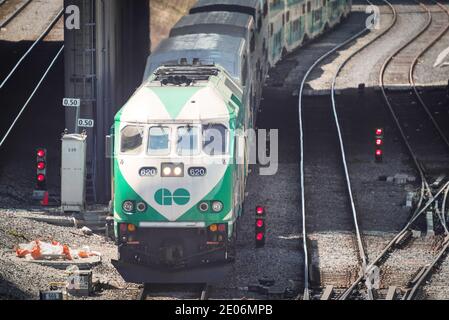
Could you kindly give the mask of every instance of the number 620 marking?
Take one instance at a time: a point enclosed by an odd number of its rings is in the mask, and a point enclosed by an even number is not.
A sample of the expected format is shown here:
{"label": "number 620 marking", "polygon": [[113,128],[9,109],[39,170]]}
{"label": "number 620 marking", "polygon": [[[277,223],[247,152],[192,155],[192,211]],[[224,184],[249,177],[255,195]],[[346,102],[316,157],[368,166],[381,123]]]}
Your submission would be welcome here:
{"label": "number 620 marking", "polygon": [[139,175],[142,177],[152,177],[157,175],[157,169],[152,167],[144,167],[139,170]]}
{"label": "number 620 marking", "polygon": [[200,167],[191,167],[193,168],[189,168],[188,172],[191,177],[201,177],[206,176],[207,172],[206,168]]}

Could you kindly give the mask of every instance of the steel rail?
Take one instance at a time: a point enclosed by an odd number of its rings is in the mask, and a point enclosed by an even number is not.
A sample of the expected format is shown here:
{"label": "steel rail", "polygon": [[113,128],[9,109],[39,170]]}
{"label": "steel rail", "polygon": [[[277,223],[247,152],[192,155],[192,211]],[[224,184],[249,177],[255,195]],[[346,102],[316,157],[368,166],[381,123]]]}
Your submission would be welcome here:
{"label": "steel rail", "polygon": [[[2,22],[0,24],[0,29],[4,28],[5,27],[18,15],[34,0],[26,0],[22,5],[7,18]],[[2,2],[0,4],[1,5],[4,3]]]}
{"label": "steel rail", "polygon": [[[433,199],[430,199],[421,210],[418,210],[412,218],[407,224],[388,244],[384,249],[377,257],[377,258],[373,260],[368,267],[369,269],[375,266],[382,260],[383,260],[388,253],[393,247],[397,245],[399,240],[403,237],[416,220],[434,203],[441,193],[449,187],[449,182],[447,182],[436,194]],[[362,280],[363,280],[364,276],[359,276],[349,289],[340,297],[340,300],[346,300],[347,298]]]}
{"label": "steel rail", "polygon": [[138,295],[137,300],[144,301],[145,301],[148,295],[149,287],[147,284],[144,284],[140,291]]}
{"label": "steel rail", "polygon": [[[440,194],[449,187],[449,183],[447,183],[434,197],[431,192],[423,171],[418,160],[406,138],[398,119],[395,114],[387,95],[383,81],[386,69],[397,54],[407,47],[427,30],[431,24],[432,20],[431,12],[423,4],[419,4],[427,11],[429,18],[426,25],[423,27],[417,35],[406,43],[389,57],[385,62],[381,69],[379,83],[388,106],[407,146],[414,159],[415,164],[421,176],[422,184],[420,199],[416,210],[411,219],[404,228],[386,247],[382,252],[369,267],[373,267],[385,257],[386,255],[406,233],[412,225],[425,211],[430,205],[434,203]],[[363,279],[361,275],[346,292],[343,296],[343,298],[347,298],[347,297]],[[419,210],[424,200],[424,193],[427,191],[430,196],[429,202],[425,205],[423,209]],[[437,38],[427,49],[427,50],[439,40]],[[396,11],[392,5],[391,7]]]}
{"label": "steel rail", "polygon": [[[420,3],[420,4],[427,12],[429,17],[426,25],[422,28],[418,34],[406,43],[389,57],[385,62],[381,70],[379,81],[384,98],[398,129],[409,152],[412,157],[416,167],[420,175],[423,184],[432,200],[437,200],[432,194],[424,172],[414,151],[405,134],[397,116],[385,90],[384,76],[387,68],[394,58],[414,41],[420,37],[430,26],[433,18],[430,10],[424,4]],[[412,62],[409,71],[409,81],[412,88],[421,105],[429,116],[434,126],[447,147],[449,147],[449,143],[444,134],[417,90],[413,75],[417,63],[420,57],[426,52],[447,32],[449,25],[432,40],[430,44],[426,46]],[[431,269],[426,266],[427,270],[420,278],[411,291],[408,296],[411,300],[426,276],[427,277]],[[443,255],[445,253],[441,251],[436,260],[432,263],[432,267],[436,264]],[[447,235],[448,231],[447,227],[444,222],[443,218],[440,215],[439,217]],[[444,7],[437,3],[448,15],[449,13]],[[442,250],[444,251],[447,249],[447,245]]]}
{"label": "steel rail", "polygon": [[[304,261],[305,259],[304,268],[304,289],[303,300],[310,300],[309,274],[309,262],[308,255],[307,238],[305,198],[305,186],[304,163],[304,129],[302,112],[303,114],[303,98],[305,85],[309,76],[316,67],[325,59],[337,51],[355,40],[365,33],[369,31],[368,27],[364,29],[347,39],[330,50],[317,59],[307,71],[302,80],[299,93],[299,120],[300,142],[300,175],[301,197],[301,202],[302,224],[303,228],[302,233],[303,239]],[[350,193],[350,197],[352,204],[354,203],[352,195]],[[364,258],[364,262],[366,265],[366,258]],[[350,183],[349,184],[349,190],[351,190]],[[353,206],[354,210],[355,206]]]}
{"label": "steel rail", "polygon": [[[394,19],[392,23],[388,28],[378,35],[373,39],[362,46],[352,53],[338,68],[334,76],[332,84],[332,93],[331,97],[332,101],[333,112],[337,128],[344,167],[348,190],[350,196],[351,204],[353,215],[353,219],[355,223],[356,232],[357,236],[357,240],[359,248],[364,267],[364,273],[366,278],[367,267],[367,263],[368,259],[364,247],[360,230],[359,229],[358,217],[353,197],[353,192],[352,190],[350,177],[345,153],[346,155],[343,139],[341,132],[341,128],[338,115],[337,109],[336,96],[336,88],[337,80],[340,74],[343,69],[349,62],[354,57],[365,49],[379,39],[391,29],[395,24],[396,20]],[[371,301],[374,298],[370,289],[368,289],[368,296]],[[368,32],[371,30],[367,27],[364,32]],[[395,13],[394,7],[392,12]],[[388,4],[391,6],[389,3],[385,1]],[[367,1],[371,4],[373,3]]]}
{"label": "steel rail", "polygon": [[41,34],[38,38],[22,56],[15,65],[6,77],[1,83],[0,86],[0,91],[13,75],[21,64],[25,59],[32,51],[37,44],[47,35],[57,22],[63,14],[63,10],[62,8],[59,12],[51,22]]}
{"label": "steel rail", "polygon": [[419,278],[407,295],[405,300],[413,300],[414,297],[420,287],[424,281],[430,274],[434,267],[438,264],[440,260],[446,253],[449,248],[449,237],[446,237],[445,241],[442,248],[432,262],[424,268],[425,271]]}
{"label": "steel rail", "polygon": [[36,86],[27,100],[20,110],[18,114],[5,134],[0,142],[0,148],[2,147],[9,135],[24,112],[28,106],[30,102],[51,70],[63,51],[64,47],[64,45],[62,45],[58,52],[54,57]]}
{"label": "steel rail", "polygon": [[430,11],[427,7],[422,4],[420,4],[426,11],[429,17],[429,18],[425,26],[419,30],[420,31],[390,55],[385,61],[381,68],[379,78],[379,87],[381,88],[382,94],[390,112],[396,125],[397,129],[398,129],[411,157],[412,157],[421,179],[426,185],[427,190],[429,190],[428,185],[424,172],[414,151],[411,145],[408,140],[406,135],[401,125],[388,96],[385,85],[384,79],[387,68],[391,63],[395,57],[412,43],[418,38],[427,30],[430,25],[432,21],[432,17]]}
{"label": "steel rail", "polygon": [[[434,259],[429,265],[425,266],[423,270],[425,270],[416,281],[411,289],[407,293],[403,300],[412,300],[423,282],[428,277],[430,273],[435,267],[446,253],[449,247],[449,237],[446,231],[446,237],[443,243],[443,247],[442,248]],[[449,190],[449,186],[445,189],[444,193],[441,213],[443,216],[443,223],[445,223],[445,207]]]}
{"label": "steel rail", "polygon": [[445,191],[442,204],[442,209],[441,211],[443,216],[443,220],[445,224],[447,223],[446,218],[446,205],[448,197],[449,192],[449,188]]}
{"label": "steel rail", "polygon": [[[414,60],[410,68],[409,79],[414,92],[421,105],[425,111],[427,113],[435,128],[446,145],[449,149],[449,141],[434,117],[418,90],[414,78],[414,71],[419,60],[428,50],[436,44],[449,29],[449,22],[444,29],[438,34],[436,36],[429,45],[420,52]],[[406,300],[412,300],[421,286],[424,280],[428,277],[430,273],[447,251],[449,247],[449,238],[446,238],[442,248],[432,262],[424,268],[425,272],[423,272],[406,296]],[[439,218],[445,230],[445,234],[448,235],[449,233],[446,223],[446,205],[449,189],[448,187],[444,193],[442,204],[441,215],[439,213]],[[449,16],[449,10],[441,4],[435,1],[434,2]]]}
{"label": "steel rail", "polygon": [[200,299],[201,301],[205,301],[209,299],[210,291],[211,287],[207,284],[204,284],[202,289]]}
{"label": "steel rail", "polygon": [[[449,149],[449,141],[438,123],[430,111],[427,105],[424,101],[416,86],[414,75],[415,69],[418,63],[420,58],[431,48],[438,42],[449,29],[449,22],[444,29],[438,34],[436,36],[416,57],[413,61],[410,68],[409,77],[409,81],[414,92],[421,105],[429,117],[444,143]],[[434,1],[436,5],[437,5],[449,16],[449,10],[439,3]]]}
{"label": "steel rail", "polygon": [[[209,300],[209,298],[211,287],[209,284],[205,283],[206,284],[201,284],[199,296],[198,300],[201,301],[205,301]],[[137,300],[144,301],[146,300],[150,292],[151,286],[151,284],[144,284],[137,297]]]}
{"label": "steel rail", "polygon": [[[332,94],[332,98],[334,109],[334,115],[338,122],[338,116],[336,111],[335,94],[335,89],[336,83],[338,76],[342,70],[352,58],[371,45],[388,33],[395,25],[397,21],[397,13],[395,9],[392,4],[385,0],[381,0],[389,6],[391,10],[393,15],[393,19],[389,26],[375,37],[374,39],[367,43],[356,51],[340,66],[335,75],[332,86],[333,87]],[[370,263],[370,266],[367,266],[363,275],[360,276],[357,281],[353,283],[351,287],[342,294],[339,298],[339,300],[346,300],[350,295],[355,288],[366,276],[365,271],[374,265]],[[361,237],[357,240],[361,243]],[[371,294],[372,293],[368,292],[370,298]]]}
{"label": "steel rail", "polygon": [[387,68],[396,56],[406,48],[418,38],[430,27],[432,20],[432,16],[430,10],[425,6],[421,3],[419,3],[424,9],[428,13],[428,18],[427,22],[412,39],[408,40],[406,43],[394,52],[387,58],[381,68],[379,78],[379,85],[389,110],[392,115],[396,125],[410,154],[412,157],[421,179],[422,187],[421,186],[420,199],[417,208],[413,216],[417,214],[426,194],[432,198],[432,194],[430,188],[421,165],[408,140],[400,124],[399,119],[396,115],[386,92],[384,80],[385,73]]}
{"label": "steel rail", "polygon": [[[422,203],[423,197],[425,196],[425,192],[432,199],[432,194],[427,180],[423,169],[401,125],[398,117],[396,114],[386,91],[385,84],[384,80],[386,71],[388,67],[397,55],[399,54],[406,48],[421,36],[430,26],[432,22],[432,16],[430,11],[424,4],[416,2],[422,7],[427,14],[428,18],[426,24],[410,39],[406,42],[389,56],[385,61],[381,68],[379,76],[379,87],[381,88],[382,94],[389,110],[404,142],[409,153],[412,158],[416,168],[420,176],[422,184],[422,190],[420,196],[422,197],[419,202]],[[420,209],[418,205],[417,210]]]}

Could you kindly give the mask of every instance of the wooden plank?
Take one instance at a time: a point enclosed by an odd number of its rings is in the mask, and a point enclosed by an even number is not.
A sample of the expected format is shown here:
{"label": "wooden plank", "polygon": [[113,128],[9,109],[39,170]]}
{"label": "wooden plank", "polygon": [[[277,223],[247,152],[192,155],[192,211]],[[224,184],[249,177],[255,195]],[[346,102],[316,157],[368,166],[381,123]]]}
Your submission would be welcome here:
{"label": "wooden plank", "polygon": [[386,296],[385,300],[395,300],[396,296],[397,288],[396,286],[390,286],[388,290],[387,296]]}
{"label": "wooden plank", "polygon": [[71,266],[75,266],[82,270],[90,270],[94,267],[102,263],[102,257],[94,256],[89,258],[84,259],[80,259],[69,261],[62,261],[56,260],[58,261],[46,260],[28,260],[25,262],[36,264],[61,270],[67,270],[67,268]]}
{"label": "wooden plank", "polygon": [[320,300],[325,301],[330,300],[332,298],[334,291],[334,287],[332,286],[327,286]]}

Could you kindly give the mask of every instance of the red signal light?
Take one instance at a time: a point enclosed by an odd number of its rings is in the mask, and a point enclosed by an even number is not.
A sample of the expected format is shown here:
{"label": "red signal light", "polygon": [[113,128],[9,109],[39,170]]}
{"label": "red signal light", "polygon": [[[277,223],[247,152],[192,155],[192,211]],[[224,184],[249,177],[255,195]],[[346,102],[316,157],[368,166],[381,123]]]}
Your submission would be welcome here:
{"label": "red signal light", "polygon": [[36,186],[36,191],[46,191],[47,189],[46,182],[47,184],[47,172],[46,174],[47,166],[47,149],[42,147],[35,148],[37,157],[36,162]]}
{"label": "red signal light", "polygon": [[383,151],[381,149],[377,149],[375,153],[376,162],[382,162],[383,160]]}
{"label": "red signal light", "polygon": [[226,230],[226,226],[225,224],[222,224],[218,225],[218,231],[221,232],[225,232]]}
{"label": "red signal light", "polygon": [[261,206],[257,206],[256,209],[256,219],[255,224],[256,222],[255,229],[256,243],[256,247],[259,248],[263,247],[265,244],[265,237],[266,225],[265,221],[266,215],[265,208]]}
{"label": "red signal light", "polygon": [[380,128],[377,128],[376,130],[375,145],[376,146],[375,153],[376,162],[380,162],[379,163],[383,161],[383,156],[384,136],[384,129]]}

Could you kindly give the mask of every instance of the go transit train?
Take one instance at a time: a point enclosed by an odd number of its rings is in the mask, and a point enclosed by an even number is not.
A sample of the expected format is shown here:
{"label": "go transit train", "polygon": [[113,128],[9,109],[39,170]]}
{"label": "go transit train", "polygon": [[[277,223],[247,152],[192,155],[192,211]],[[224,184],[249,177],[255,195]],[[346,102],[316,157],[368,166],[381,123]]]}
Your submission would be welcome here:
{"label": "go transit train", "polygon": [[148,58],[142,84],[118,113],[112,129],[113,145],[113,194],[112,207],[119,257],[113,264],[126,281],[137,283],[158,283],[181,282],[209,283],[219,279],[235,259],[237,226],[242,215],[248,171],[248,140],[242,132],[255,128],[257,111],[262,97],[262,90],[269,68],[275,65],[283,56],[336,25],[349,14],[352,0],[199,0],[189,13],[175,25],[170,34]]}

